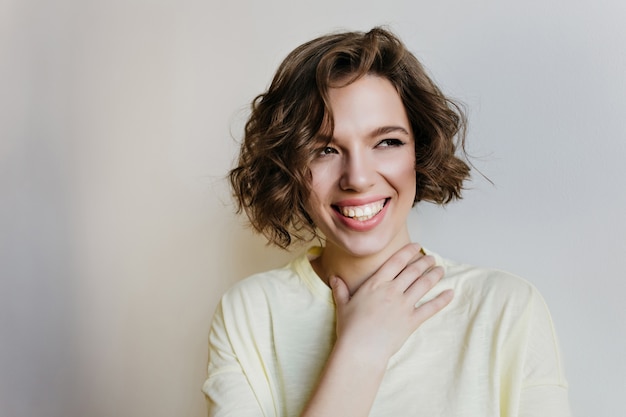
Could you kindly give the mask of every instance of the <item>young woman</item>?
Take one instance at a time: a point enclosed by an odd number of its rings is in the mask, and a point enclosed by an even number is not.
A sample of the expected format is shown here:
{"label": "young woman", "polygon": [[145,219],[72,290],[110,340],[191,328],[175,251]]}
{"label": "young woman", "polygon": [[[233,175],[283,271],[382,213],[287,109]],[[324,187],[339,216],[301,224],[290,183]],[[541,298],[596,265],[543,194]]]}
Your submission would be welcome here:
{"label": "young woman", "polygon": [[274,244],[286,248],[296,241],[318,237],[324,247],[313,247],[283,268],[255,275],[238,283],[223,296],[213,320],[210,336],[209,373],[204,386],[211,416],[568,416],[567,390],[550,315],[539,293],[528,283],[509,274],[451,262],[411,241],[406,220],[413,205],[422,200],[443,204],[459,197],[470,167],[455,154],[463,146],[464,116],[429,79],[419,62],[392,33],[378,27],[367,33],[353,32],[327,35],[299,46],[284,60],[267,92],[254,99],[237,167],[229,173],[238,208],[246,212],[252,225]]}

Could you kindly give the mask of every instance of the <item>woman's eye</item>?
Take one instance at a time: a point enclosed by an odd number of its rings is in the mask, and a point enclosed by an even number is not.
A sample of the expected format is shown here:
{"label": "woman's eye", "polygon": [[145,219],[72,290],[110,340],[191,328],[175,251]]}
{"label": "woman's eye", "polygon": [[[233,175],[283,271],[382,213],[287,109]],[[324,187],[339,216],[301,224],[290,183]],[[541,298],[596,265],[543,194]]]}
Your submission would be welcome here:
{"label": "woman's eye", "polygon": [[337,152],[334,148],[330,147],[325,147],[320,150],[319,155],[322,156],[332,154],[338,153]]}
{"label": "woman's eye", "polygon": [[377,146],[380,147],[391,147],[404,145],[403,141],[399,139],[385,139],[381,141],[380,141]]}

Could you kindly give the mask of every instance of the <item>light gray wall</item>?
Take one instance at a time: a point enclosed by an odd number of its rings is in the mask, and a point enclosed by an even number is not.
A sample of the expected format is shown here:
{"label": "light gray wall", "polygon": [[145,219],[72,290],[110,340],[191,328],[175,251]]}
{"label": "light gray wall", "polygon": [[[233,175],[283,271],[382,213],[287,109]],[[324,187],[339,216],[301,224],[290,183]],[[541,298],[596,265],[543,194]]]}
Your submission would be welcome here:
{"label": "light gray wall", "polygon": [[232,161],[248,102],[267,85],[277,64],[291,48],[316,35],[342,28],[365,30],[376,24],[389,24],[422,59],[446,92],[466,103],[470,111],[469,147],[477,167],[494,182],[493,186],[476,173],[464,200],[445,209],[421,205],[410,219],[414,238],[449,258],[506,269],[525,277],[540,289],[549,304],[560,338],[576,416],[626,416],[626,312],[622,304],[626,286],[626,53],[626,2],[615,1],[398,1],[216,1],[182,0],[45,1],[5,0],[0,5],[0,416],[203,416],[206,408],[200,389],[205,372],[207,327],[218,297],[231,283],[250,273],[283,263],[290,255],[263,246],[234,215],[223,177]]}

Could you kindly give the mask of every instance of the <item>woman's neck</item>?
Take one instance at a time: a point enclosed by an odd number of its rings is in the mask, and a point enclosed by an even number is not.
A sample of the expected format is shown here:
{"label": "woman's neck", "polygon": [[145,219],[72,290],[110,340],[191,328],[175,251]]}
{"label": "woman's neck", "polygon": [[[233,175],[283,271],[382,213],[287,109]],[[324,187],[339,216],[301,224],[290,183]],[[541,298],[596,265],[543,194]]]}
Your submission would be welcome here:
{"label": "woman's neck", "polygon": [[397,251],[410,242],[408,231],[399,237],[382,250],[373,254],[363,255],[356,255],[331,244],[327,244],[319,257],[311,261],[314,270],[327,284],[330,276],[336,276],[342,279],[346,284],[352,294],[388,260]]}

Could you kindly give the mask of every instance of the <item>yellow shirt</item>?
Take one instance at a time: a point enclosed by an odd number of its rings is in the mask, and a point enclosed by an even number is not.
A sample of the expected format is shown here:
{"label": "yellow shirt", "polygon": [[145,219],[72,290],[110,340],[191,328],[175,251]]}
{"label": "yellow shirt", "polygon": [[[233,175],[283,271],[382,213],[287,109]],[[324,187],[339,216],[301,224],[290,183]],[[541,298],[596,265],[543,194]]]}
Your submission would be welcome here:
{"label": "yellow shirt", "polygon": [[[455,263],[433,254],[446,272],[444,277],[426,296],[422,303],[451,287],[455,292],[454,299],[446,308],[424,323],[391,359],[369,416],[400,417],[404,416],[531,417],[555,417],[570,416],[566,383],[561,365],[557,341],[548,309],[538,291],[524,280],[504,272]],[[335,309],[331,291],[312,270],[309,260],[321,251],[313,247],[309,252],[295,259],[285,267],[252,276],[238,283],[224,295],[215,313],[209,337],[209,356],[208,377],[203,387],[208,399],[210,416],[265,416],[298,417],[315,386],[335,340]]]}

